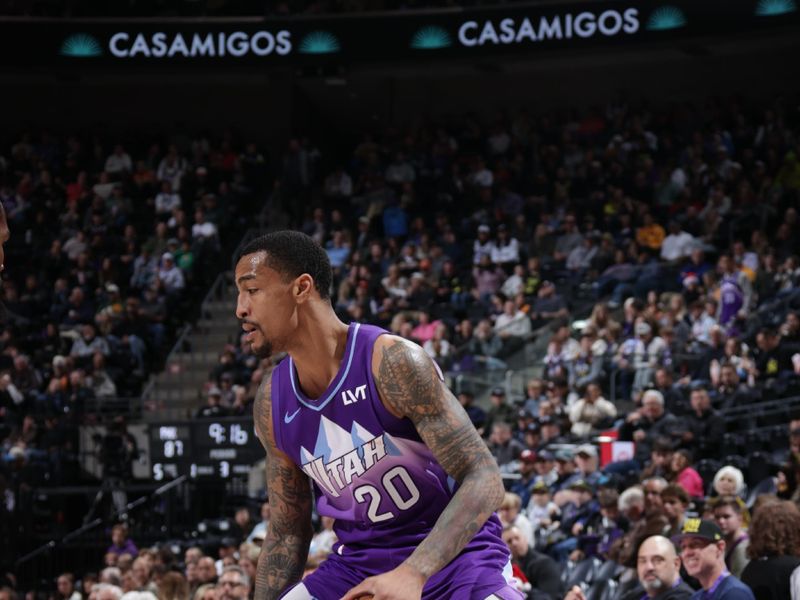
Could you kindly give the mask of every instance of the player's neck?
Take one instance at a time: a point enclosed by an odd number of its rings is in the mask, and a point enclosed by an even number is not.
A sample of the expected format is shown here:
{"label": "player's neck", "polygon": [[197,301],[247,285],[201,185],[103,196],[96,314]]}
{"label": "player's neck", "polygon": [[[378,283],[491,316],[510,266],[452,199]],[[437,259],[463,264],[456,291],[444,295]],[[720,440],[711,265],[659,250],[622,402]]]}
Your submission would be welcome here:
{"label": "player's neck", "polygon": [[348,325],[340,321],[332,311],[329,313],[315,314],[301,321],[300,326],[294,336],[294,344],[289,352],[296,368],[301,389],[309,398],[315,398],[322,394],[338,373],[346,348]]}

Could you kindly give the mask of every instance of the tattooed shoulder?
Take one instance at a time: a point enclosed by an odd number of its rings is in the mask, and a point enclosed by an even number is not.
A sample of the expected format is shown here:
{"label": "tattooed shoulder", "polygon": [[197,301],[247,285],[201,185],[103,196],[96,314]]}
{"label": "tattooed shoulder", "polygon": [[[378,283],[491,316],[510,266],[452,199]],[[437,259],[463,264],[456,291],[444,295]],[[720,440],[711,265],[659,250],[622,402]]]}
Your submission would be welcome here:
{"label": "tattooed shoulder", "polygon": [[393,336],[381,336],[376,344],[376,350],[373,354],[373,372],[377,388],[388,409],[397,416],[422,417],[436,412],[436,398],[442,394],[443,383],[440,374],[429,357],[420,346]]}

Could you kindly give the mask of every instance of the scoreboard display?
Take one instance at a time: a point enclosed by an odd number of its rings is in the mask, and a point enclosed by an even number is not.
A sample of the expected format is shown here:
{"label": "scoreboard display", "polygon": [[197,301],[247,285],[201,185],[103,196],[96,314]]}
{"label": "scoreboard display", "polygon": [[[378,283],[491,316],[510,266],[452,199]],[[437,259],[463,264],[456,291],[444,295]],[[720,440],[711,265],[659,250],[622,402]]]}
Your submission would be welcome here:
{"label": "scoreboard display", "polygon": [[150,423],[148,432],[151,474],[155,481],[169,480],[184,475],[196,479],[227,479],[233,477],[246,477],[255,463],[265,458],[265,452],[255,433],[252,418],[219,418],[177,422]]}

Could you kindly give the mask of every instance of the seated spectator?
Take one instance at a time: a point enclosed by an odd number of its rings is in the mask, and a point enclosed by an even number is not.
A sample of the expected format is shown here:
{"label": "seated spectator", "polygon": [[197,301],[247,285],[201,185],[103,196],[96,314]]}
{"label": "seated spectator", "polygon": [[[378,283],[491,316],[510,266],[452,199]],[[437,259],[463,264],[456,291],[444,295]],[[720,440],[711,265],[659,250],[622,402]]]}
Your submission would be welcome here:
{"label": "seated spectator", "polygon": [[561,235],[557,236],[553,253],[553,259],[555,263],[563,265],[571,251],[582,244],[583,238],[576,224],[576,217],[572,214],[568,214],[563,221],[563,229]]}
{"label": "seated spectator", "polygon": [[663,514],[663,504],[661,494],[668,485],[668,483],[664,478],[658,477],[651,477],[642,480],[642,486],[644,497],[645,514],[649,517]]}
{"label": "seated spectator", "polygon": [[747,566],[749,559],[747,552],[749,545],[749,537],[746,523],[749,519],[748,511],[742,500],[736,496],[728,495],[718,497],[712,501],[711,506],[715,521],[722,532],[726,543],[725,558],[726,566],[732,575],[741,578],[743,570]]}
{"label": "seated spectator", "polygon": [[664,410],[664,403],[662,394],[654,390],[648,390],[643,395],[641,408],[628,414],[619,432],[619,440],[636,442],[634,464],[622,465],[614,468],[639,470],[647,461],[653,444],[657,438],[663,437],[671,440],[675,438],[680,427],[680,423],[677,418]]}
{"label": "seated spectator", "polygon": [[544,383],[541,379],[535,378],[528,381],[526,388],[526,397],[522,408],[535,417],[539,415],[539,406],[541,402],[546,401],[546,397],[544,393]]}
{"label": "seated spectator", "polygon": [[518,441],[513,438],[511,426],[507,421],[498,420],[493,422],[491,432],[489,439],[489,450],[503,471],[508,471],[510,462],[518,460],[524,448]]}
{"label": "seated spectator", "polygon": [[474,265],[480,265],[485,262],[484,257],[488,258],[489,263],[491,263],[492,255],[495,249],[494,241],[490,238],[491,230],[488,225],[482,224],[477,228],[477,238],[473,243],[473,255],[472,259]]}
{"label": "seated spectator", "polygon": [[[537,474],[538,481],[530,488],[530,499],[527,505],[526,515],[530,521],[533,532],[538,545],[538,540],[546,539],[552,529],[553,524],[557,522],[560,514],[560,508],[553,502],[548,484],[542,476]],[[539,461],[533,464],[539,464]]]}
{"label": "seated spectator", "polygon": [[486,412],[480,407],[474,404],[474,394],[468,390],[462,390],[458,395],[458,400],[468,415],[472,423],[478,430],[482,429],[486,420],[487,416]]}
{"label": "seated spectator", "polygon": [[[714,378],[712,374],[712,384],[715,385],[715,392],[714,405],[720,410],[726,410],[731,408],[748,404],[752,401],[752,395],[748,386],[740,380],[739,373],[733,363],[725,362],[719,368],[719,374],[715,383]],[[712,363],[712,373],[714,372]]]}
{"label": "seated spectator", "polygon": [[657,477],[665,479],[672,475],[672,460],[674,449],[671,441],[667,438],[657,438],[653,444],[649,464],[642,470],[641,475],[643,479]]}
{"label": "seated spectator", "polygon": [[685,521],[681,535],[674,539],[679,546],[682,562],[688,574],[698,580],[702,588],[692,596],[690,600],[702,600],[706,598],[717,600],[754,600],[753,594],[749,587],[728,572],[724,563],[725,542],[718,526],[712,521],[692,518]]}
{"label": "seated spectator", "polygon": [[[676,553],[674,544],[668,539],[662,536],[652,536],[645,539],[638,547],[636,565],[639,586],[623,596],[621,600],[641,600],[648,599],[671,600],[687,600],[692,596],[693,590],[682,581],[680,575],[681,562]],[[586,600],[577,586],[563,600]]]}
{"label": "seated spectator", "polygon": [[157,274],[157,281],[160,289],[166,294],[168,298],[174,298],[182,292],[185,286],[185,281],[183,271],[176,266],[174,257],[170,252],[165,252],[162,256],[160,265]]}
{"label": "seated spectator", "polygon": [[794,503],[787,501],[774,501],[762,504],[755,513],[750,528],[750,542],[747,552],[750,561],[742,573],[742,581],[752,589],[756,600],[771,600],[779,598],[791,598],[790,580],[794,571],[800,566],[800,511]]}
{"label": "seated spectator", "polygon": [[605,342],[598,340],[594,328],[586,326],[581,335],[579,349],[574,358],[567,363],[570,386],[574,389],[582,389],[589,384],[600,382],[604,365]]}
{"label": "seated spectator", "polygon": [[518,309],[513,300],[506,300],[503,305],[503,313],[498,316],[495,321],[494,328],[495,333],[502,339],[516,338],[521,341],[525,339],[531,332],[531,325],[530,320],[524,312]]}
{"label": "seated spectator", "polygon": [[584,443],[575,448],[574,455],[574,459],[576,469],[574,475],[565,485],[566,488],[574,481],[583,480],[591,486],[595,486],[600,480],[602,476],[599,470],[599,459],[597,447],[589,443]]}
{"label": "seated spectator", "polygon": [[719,469],[713,478],[712,487],[716,495],[723,496],[733,495],[742,498],[746,490],[744,481],[744,477],[741,471],[735,467],[727,465]]}
{"label": "seated spectator", "polygon": [[645,496],[642,488],[638,486],[626,488],[620,495],[618,503],[619,510],[623,517],[625,517],[631,525],[638,523],[645,517]]}
{"label": "seated spectator", "polygon": [[545,600],[560,600],[562,593],[562,585],[558,565],[549,557],[536,551],[529,542],[527,536],[517,527],[511,525],[504,528],[503,533],[503,538],[509,548],[513,559],[519,566],[531,586],[530,597],[541,598]]}
{"label": "seated spectator", "polygon": [[669,234],[664,239],[661,246],[660,255],[662,260],[672,263],[677,263],[689,258],[697,243],[694,236],[682,229],[680,223],[673,219],[669,224]]}
{"label": "seated spectator", "polygon": [[692,390],[690,400],[692,411],[683,417],[683,425],[685,429],[681,436],[681,445],[690,450],[697,460],[717,457],[722,439],[725,432],[725,423],[723,417],[711,407],[711,401],[706,388],[697,387]]}
{"label": "seated spectator", "polygon": [[665,232],[662,226],[656,222],[651,214],[646,213],[643,218],[643,225],[636,230],[636,240],[639,245],[656,251],[660,250],[665,238]]}
{"label": "seated spectator", "polygon": [[580,438],[587,437],[594,431],[603,427],[609,426],[617,414],[617,409],[612,403],[602,397],[602,393],[599,384],[591,383],[586,387],[584,396],[569,407],[569,417],[572,424],[571,433]]}
{"label": "seated spectator", "polygon": [[560,520],[559,529],[565,538],[549,549],[548,553],[552,556],[561,564],[565,563],[572,551],[576,549],[578,544],[578,538],[585,529],[587,523],[599,513],[599,505],[594,499],[594,489],[585,480],[576,480],[569,486],[570,498],[561,508],[562,513]]}
{"label": "seated spectator", "polygon": [[534,545],[534,534],[531,523],[525,514],[522,510],[522,500],[520,496],[512,492],[506,492],[503,500],[498,510],[498,516],[504,528],[510,526],[518,528],[524,536],[528,539],[528,543],[532,546]]}
{"label": "seated spectator", "polygon": [[181,204],[180,195],[174,192],[170,181],[163,181],[161,184],[161,189],[155,198],[155,211],[157,216],[165,219],[169,217],[175,209],[180,208]]}
{"label": "seated spectator", "polygon": [[532,309],[530,315],[532,323],[532,327],[536,329],[555,319],[567,317],[569,313],[566,302],[562,296],[556,292],[555,284],[545,280],[540,286],[537,297],[532,304]]}
{"label": "seated spectator", "polygon": [[506,277],[504,271],[499,267],[492,264],[490,258],[486,256],[482,256],[479,263],[472,269],[472,280],[473,284],[472,293],[473,297],[478,301],[484,303],[488,303],[493,294],[497,293]]}
{"label": "seated spectator", "polygon": [[230,565],[223,568],[216,585],[217,595],[217,600],[247,600],[250,587],[250,583],[249,579],[243,570],[237,565]]}
{"label": "seated spectator", "polygon": [[112,527],[111,534],[112,543],[105,552],[119,556],[123,554],[127,554],[133,557],[138,556],[138,550],[135,544],[128,536],[128,529],[126,525],[122,524],[117,524]]}
{"label": "seated spectator", "polygon": [[673,454],[671,468],[675,483],[683,487],[692,498],[701,498],[705,496],[703,480],[697,471],[692,466],[692,455],[688,450],[680,449]]}
{"label": "seated spectator", "polygon": [[107,357],[110,353],[109,345],[103,336],[98,336],[95,325],[91,324],[86,324],[81,327],[81,336],[76,339],[72,346],[70,353],[71,356],[87,360],[96,353],[99,353]]}
{"label": "seated spectator", "polygon": [[665,531],[664,535],[669,538],[679,535],[683,527],[690,501],[690,497],[684,487],[676,483],[673,483],[666,486],[661,492],[661,499],[664,513],[669,523],[668,530]]}
{"label": "seated spectator", "polygon": [[196,418],[214,418],[223,417],[228,415],[228,409],[221,405],[221,391],[217,386],[213,386],[208,389],[207,396],[207,404],[197,411]]}
{"label": "seated spectator", "polygon": [[592,262],[597,254],[598,250],[598,235],[594,233],[589,233],[584,238],[582,243],[571,250],[566,259],[565,264],[566,269],[573,282],[579,281],[592,268]]}
{"label": "seated spectator", "polygon": [[503,347],[503,343],[499,336],[496,335],[488,319],[483,319],[478,323],[468,347],[469,354],[474,357],[476,361],[485,363],[485,369],[502,369],[506,368],[506,363],[500,359]]}
{"label": "seated spectator", "polygon": [[510,273],[514,265],[518,264],[520,259],[519,246],[518,240],[510,235],[508,229],[504,224],[500,224],[497,229],[497,239],[491,251],[490,256],[492,263],[502,268],[508,273]]}
{"label": "seated spectator", "polygon": [[59,575],[56,582],[57,586],[57,600],[82,600],[82,596],[75,586],[75,578],[72,573],[66,572]]}
{"label": "seated spectator", "polygon": [[535,467],[536,457],[536,453],[532,450],[526,448],[520,453],[519,460],[519,472],[520,478],[512,483],[509,491],[520,497],[522,510],[524,511],[530,500],[530,490],[536,479],[536,471]]}
{"label": "seated spectator", "polygon": [[636,324],[635,329],[636,340],[631,353],[631,366],[634,371],[632,392],[637,396],[646,388],[652,384],[653,375],[656,368],[663,365],[664,357],[668,350],[665,341],[659,336],[654,334],[652,328],[648,323],[641,321]]}
{"label": "seated spectator", "polygon": [[761,381],[785,377],[800,370],[800,361],[793,360],[795,353],[783,343],[777,332],[771,329],[763,329],[756,335],[756,351],[755,355],[754,374],[757,379]]}

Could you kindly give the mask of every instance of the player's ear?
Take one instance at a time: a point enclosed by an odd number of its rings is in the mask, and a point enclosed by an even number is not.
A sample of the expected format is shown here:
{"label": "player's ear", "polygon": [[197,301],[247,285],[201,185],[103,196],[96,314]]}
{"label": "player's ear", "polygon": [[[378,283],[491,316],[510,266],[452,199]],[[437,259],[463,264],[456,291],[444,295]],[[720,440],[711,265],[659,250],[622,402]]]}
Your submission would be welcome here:
{"label": "player's ear", "polygon": [[295,299],[299,304],[307,301],[311,295],[314,289],[314,280],[309,274],[305,273],[295,278],[293,293]]}

